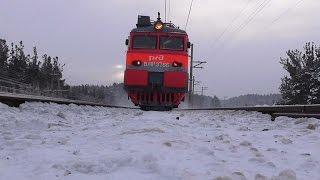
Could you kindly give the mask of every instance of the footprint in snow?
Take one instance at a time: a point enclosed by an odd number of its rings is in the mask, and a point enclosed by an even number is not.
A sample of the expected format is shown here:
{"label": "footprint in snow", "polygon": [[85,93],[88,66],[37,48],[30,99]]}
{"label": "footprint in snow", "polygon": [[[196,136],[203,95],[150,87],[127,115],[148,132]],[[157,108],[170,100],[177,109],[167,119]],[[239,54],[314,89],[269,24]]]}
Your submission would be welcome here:
{"label": "footprint in snow", "polygon": [[250,150],[255,156],[256,157],[263,157],[265,156],[261,153],[259,151],[257,148],[251,147]]}
{"label": "footprint in snow", "polygon": [[1,132],[2,135],[12,135],[12,133],[10,132]]}
{"label": "footprint in snow", "polygon": [[14,139],[12,136],[8,135],[3,135],[3,139],[7,141],[15,140]]}
{"label": "footprint in snow", "polygon": [[266,162],[265,159],[261,158],[250,158],[249,160],[250,162],[261,163],[265,163]]}
{"label": "footprint in snow", "polygon": [[64,176],[67,176],[71,174],[71,171],[70,170],[66,170],[64,174]]}
{"label": "footprint in snow", "polygon": [[119,158],[102,158],[93,162],[91,161],[81,161],[73,162],[72,164],[64,165],[57,164],[53,166],[52,167],[59,170],[64,170],[64,171],[68,170],[71,172],[76,172],[84,174],[108,174],[117,170],[118,168],[125,167],[132,165],[133,161],[134,160],[130,157],[123,157]]}
{"label": "footprint in snow", "polygon": [[42,110],[38,113],[41,114],[47,114],[51,112],[48,110]]}
{"label": "footprint in snow", "polygon": [[231,145],[229,148],[230,152],[235,153],[237,153],[239,148],[239,146]]}
{"label": "footprint in snow", "polygon": [[252,146],[252,143],[248,141],[244,141],[239,144],[241,146],[246,146],[247,147]]}
{"label": "footprint in snow", "polygon": [[41,139],[41,136],[34,134],[27,134],[29,135],[26,135],[25,134],[24,139],[31,139],[32,140]]}
{"label": "footprint in snow", "polygon": [[228,176],[219,176],[217,177],[216,177],[212,180],[232,180],[232,178]]}
{"label": "footprint in snow", "polygon": [[215,155],[214,151],[213,151],[206,147],[202,147],[198,149],[198,152],[209,156],[214,156]]}
{"label": "footprint in snow", "polygon": [[75,155],[79,155],[80,151],[81,150],[74,150],[72,154]]}
{"label": "footprint in snow", "polygon": [[247,127],[247,126],[243,126],[237,129],[240,131],[250,131],[252,130]]}
{"label": "footprint in snow", "polygon": [[65,114],[60,111],[60,112],[57,113],[57,116],[63,119],[67,119],[66,118]]}
{"label": "footprint in snow", "polygon": [[280,135],[275,135],[272,137],[277,138],[282,138],[284,136]]}
{"label": "footprint in snow", "polygon": [[309,120],[306,118],[301,118],[303,119],[299,119],[293,123],[297,125],[298,124],[299,124],[307,122]]}
{"label": "footprint in snow", "polygon": [[281,171],[278,176],[275,176],[271,179],[274,180],[295,180],[297,179],[296,174],[293,170],[289,169],[287,170]]}
{"label": "footprint in snow", "polygon": [[244,173],[239,172],[235,172],[230,176],[219,176],[214,178],[213,180],[247,180],[247,178],[242,174]]}
{"label": "footprint in snow", "polygon": [[299,155],[303,156],[311,156],[311,154],[309,153],[303,153]]}
{"label": "footprint in snow", "polygon": [[142,158],[142,162],[147,169],[153,171],[157,171],[155,170],[159,169],[158,160],[155,156],[151,154],[146,154],[148,155],[144,155]]}
{"label": "footprint in snow", "polygon": [[135,116],[139,116],[143,115],[143,112],[138,112],[133,115]]}
{"label": "footprint in snow", "polygon": [[278,152],[278,149],[274,148],[267,148],[266,151],[271,152]]}
{"label": "footprint in snow", "polygon": [[286,145],[288,144],[292,144],[293,142],[293,141],[287,138],[282,138],[281,137],[280,142]]}
{"label": "footprint in snow", "polygon": [[272,162],[267,162],[266,164],[267,166],[272,168],[276,168],[276,165]]}
{"label": "footprint in snow", "polygon": [[254,152],[255,157],[264,157],[264,155],[259,152]]}
{"label": "footprint in snow", "polygon": [[229,135],[227,134],[223,134],[218,136],[217,137],[216,135],[215,140],[220,141],[222,141],[224,143],[230,143],[230,139],[231,139]]}
{"label": "footprint in snow", "polygon": [[151,128],[149,129],[140,129],[127,131],[120,134],[121,135],[129,135],[134,134],[149,133],[164,133],[166,132],[161,129],[157,128]]}
{"label": "footprint in snow", "polygon": [[319,167],[319,162],[312,157],[308,156],[310,157],[306,157],[308,158],[300,165],[300,169],[305,169],[303,170],[309,171],[315,169],[317,167]]}
{"label": "footprint in snow", "polygon": [[318,124],[308,124],[307,129],[312,130],[316,130],[316,128],[320,125]]}
{"label": "footprint in snow", "polygon": [[166,142],[162,144],[166,145],[164,146],[170,147],[173,145],[169,142]]}
{"label": "footprint in snow", "polygon": [[243,173],[241,172],[236,172],[232,173],[232,179],[235,180],[246,180],[247,179]]}
{"label": "footprint in snow", "polygon": [[60,139],[56,142],[61,145],[65,145],[68,144],[69,139],[63,138]]}
{"label": "footprint in snow", "polygon": [[261,174],[256,174],[254,180],[269,180],[269,178],[268,177]]}

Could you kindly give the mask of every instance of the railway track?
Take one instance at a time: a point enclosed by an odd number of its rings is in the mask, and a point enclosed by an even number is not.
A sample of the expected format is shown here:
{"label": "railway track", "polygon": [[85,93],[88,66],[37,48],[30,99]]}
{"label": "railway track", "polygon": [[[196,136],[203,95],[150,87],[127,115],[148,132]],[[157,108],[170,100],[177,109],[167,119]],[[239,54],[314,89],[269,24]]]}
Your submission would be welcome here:
{"label": "railway track", "polygon": [[221,110],[226,111],[230,110],[231,111],[238,111],[242,110],[243,111],[251,111],[260,112],[266,114],[270,114],[271,116],[271,120],[275,120],[275,118],[281,116],[285,116],[295,118],[307,117],[320,119],[320,104],[315,104],[317,105],[287,105],[267,106],[261,106],[243,107],[239,107],[227,108],[229,107],[223,108],[213,108],[193,109],[182,109],[185,110],[195,110],[199,111],[208,110]]}
{"label": "railway track", "polygon": [[[229,111],[253,111],[271,115],[271,120],[275,120],[275,118],[281,116],[285,116],[294,118],[309,117],[320,119],[320,104],[315,105],[292,105],[270,106],[244,107],[222,108],[208,108],[196,109],[198,108],[190,109],[177,109],[180,111],[212,111],[216,110]],[[0,92],[0,102],[8,105],[17,107],[21,104],[28,102],[42,102],[51,103],[49,102],[60,104],[73,104],[80,105],[97,106],[114,108],[137,109],[139,108],[110,105],[103,104],[83,101],[73,100],[60,98],[56,98],[40,96],[21,94],[8,93],[4,93]]]}
{"label": "railway track", "polygon": [[19,105],[24,103],[27,102],[43,102],[47,103],[68,104],[84,105],[91,106],[97,106],[115,108],[121,108],[132,109],[136,109],[138,108],[120,106],[110,105],[98,103],[83,101],[66,99],[62,98],[57,98],[41,96],[32,95],[22,94],[8,93],[4,93],[0,92],[0,102],[6,104],[10,106],[18,107]]}

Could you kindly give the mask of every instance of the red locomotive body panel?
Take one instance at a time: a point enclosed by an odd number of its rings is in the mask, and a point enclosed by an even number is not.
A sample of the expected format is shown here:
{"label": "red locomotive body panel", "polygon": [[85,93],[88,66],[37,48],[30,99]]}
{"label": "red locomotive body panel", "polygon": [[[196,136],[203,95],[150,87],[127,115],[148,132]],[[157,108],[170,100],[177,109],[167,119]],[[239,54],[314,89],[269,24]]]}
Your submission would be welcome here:
{"label": "red locomotive body panel", "polygon": [[[167,109],[176,108],[183,101],[188,88],[188,68],[189,64],[188,45],[188,37],[185,32],[169,24],[162,24],[162,30],[155,30],[156,25],[151,25],[142,26],[137,24],[137,28],[131,31],[130,36],[127,42],[128,48],[126,59],[126,68],[124,76],[124,83],[128,96],[135,105],[139,106],[143,109],[156,109],[160,107]],[[163,23],[158,19],[157,23]]]}
{"label": "red locomotive body panel", "polygon": [[148,84],[148,72],[144,70],[135,70],[127,69],[125,72],[124,84],[128,86],[147,86]]}
{"label": "red locomotive body panel", "polygon": [[188,79],[188,74],[183,72],[169,72],[169,71],[164,73],[164,87],[173,88],[183,88],[187,87]]}

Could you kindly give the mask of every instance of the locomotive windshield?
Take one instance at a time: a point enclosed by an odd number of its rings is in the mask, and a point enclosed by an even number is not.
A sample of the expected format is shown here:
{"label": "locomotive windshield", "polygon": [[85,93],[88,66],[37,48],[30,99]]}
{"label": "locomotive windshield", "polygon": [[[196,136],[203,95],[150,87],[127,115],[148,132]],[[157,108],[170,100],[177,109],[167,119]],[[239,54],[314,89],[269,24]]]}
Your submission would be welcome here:
{"label": "locomotive windshield", "polygon": [[177,50],[181,51],[184,50],[184,45],[183,41],[184,42],[182,37],[160,37],[160,49],[169,50]]}
{"label": "locomotive windshield", "polygon": [[134,36],[133,41],[133,48],[136,49],[156,49],[157,41],[157,37],[155,36],[141,35],[137,35],[139,36]]}

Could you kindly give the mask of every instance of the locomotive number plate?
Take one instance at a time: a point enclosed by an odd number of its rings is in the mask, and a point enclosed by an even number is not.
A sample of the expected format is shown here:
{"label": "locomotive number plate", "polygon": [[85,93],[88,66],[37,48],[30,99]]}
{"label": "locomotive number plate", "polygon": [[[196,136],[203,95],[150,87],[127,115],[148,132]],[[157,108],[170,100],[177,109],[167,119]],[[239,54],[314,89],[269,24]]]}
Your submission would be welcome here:
{"label": "locomotive number plate", "polygon": [[145,62],[142,64],[146,67],[170,67],[170,64],[169,63],[161,62]]}

